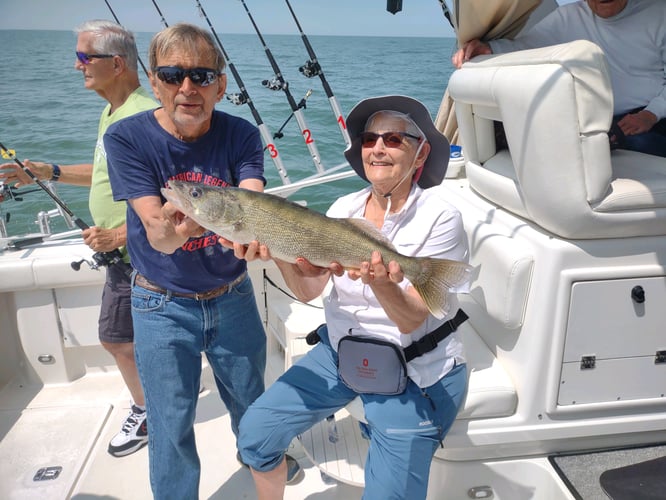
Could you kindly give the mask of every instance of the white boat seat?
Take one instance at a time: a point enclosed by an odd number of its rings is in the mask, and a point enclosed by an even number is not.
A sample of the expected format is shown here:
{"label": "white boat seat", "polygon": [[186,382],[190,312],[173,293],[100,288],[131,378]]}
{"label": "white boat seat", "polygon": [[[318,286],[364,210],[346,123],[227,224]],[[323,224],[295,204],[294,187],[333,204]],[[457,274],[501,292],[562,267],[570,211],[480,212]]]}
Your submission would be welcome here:
{"label": "white boat seat", "polygon": [[[451,76],[448,89],[456,104],[456,114],[466,162],[466,173],[471,187],[486,199],[560,237],[571,239],[611,238],[666,234],[666,159],[629,151],[610,151],[607,133],[612,119],[613,101],[606,60],[600,48],[591,42],[581,40],[570,43],[537,49],[474,58]],[[496,148],[494,121],[502,122],[509,150]]]}

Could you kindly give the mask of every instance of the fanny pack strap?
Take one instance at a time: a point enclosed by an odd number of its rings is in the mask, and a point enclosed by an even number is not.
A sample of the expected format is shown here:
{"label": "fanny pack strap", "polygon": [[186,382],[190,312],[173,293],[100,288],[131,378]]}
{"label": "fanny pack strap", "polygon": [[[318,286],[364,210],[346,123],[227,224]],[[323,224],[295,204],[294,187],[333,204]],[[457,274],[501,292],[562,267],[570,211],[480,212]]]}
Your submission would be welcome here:
{"label": "fanny pack strap", "polygon": [[427,334],[420,339],[404,349],[405,358],[407,362],[435,349],[440,342],[457,329],[459,325],[465,322],[468,318],[467,314],[460,308],[456,313],[455,317],[443,324],[435,330]]}

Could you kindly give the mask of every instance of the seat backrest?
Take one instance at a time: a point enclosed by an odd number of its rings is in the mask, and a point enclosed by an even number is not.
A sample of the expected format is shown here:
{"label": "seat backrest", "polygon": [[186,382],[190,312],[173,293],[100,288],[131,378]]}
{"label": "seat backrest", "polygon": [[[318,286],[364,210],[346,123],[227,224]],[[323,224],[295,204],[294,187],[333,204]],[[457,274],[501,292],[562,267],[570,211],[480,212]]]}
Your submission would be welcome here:
{"label": "seat backrest", "polygon": [[[604,54],[598,46],[588,41],[579,41],[543,48],[475,58],[453,74],[449,82],[449,93],[454,100],[470,186],[483,197],[557,235],[567,238],[597,238],[666,233],[666,198],[661,192],[666,186],[666,169],[654,168],[664,160],[632,152],[623,152],[622,162],[635,164],[641,190],[635,191],[636,183],[617,182],[607,133],[612,120],[613,100],[610,79]],[[494,122],[502,122],[509,150],[497,150]],[[651,164],[649,175],[640,174],[643,164]],[[631,202],[618,205],[618,194]],[[632,176],[631,169],[623,169],[623,175]]]}

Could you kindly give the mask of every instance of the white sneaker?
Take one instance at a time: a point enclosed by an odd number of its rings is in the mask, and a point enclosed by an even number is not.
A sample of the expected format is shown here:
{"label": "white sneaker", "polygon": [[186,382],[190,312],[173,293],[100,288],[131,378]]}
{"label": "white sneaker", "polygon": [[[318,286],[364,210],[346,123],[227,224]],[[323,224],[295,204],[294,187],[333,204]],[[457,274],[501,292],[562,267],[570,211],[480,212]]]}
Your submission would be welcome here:
{"label": "white sneaker", "polygon": [[120,431],[110,442],[108,447],[108,451],[112,456],[119,457],[128,455],[138,450],[148,442],[148,432],[147,427],[146,412],[133,404],[129,414],[125,420]]}

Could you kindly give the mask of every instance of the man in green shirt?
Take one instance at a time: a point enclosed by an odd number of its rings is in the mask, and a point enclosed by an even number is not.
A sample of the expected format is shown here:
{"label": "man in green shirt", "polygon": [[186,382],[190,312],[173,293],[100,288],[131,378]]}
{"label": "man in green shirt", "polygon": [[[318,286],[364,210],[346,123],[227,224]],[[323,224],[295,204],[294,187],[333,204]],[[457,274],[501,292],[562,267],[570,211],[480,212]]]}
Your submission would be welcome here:
{"label": "man in green shirt", "polygon": [[[119,248],[125,261],[129,262],[125,247],[126,240],[125,203],[113,201],[102,137],[110,124],[139,112],[154,108],[158,105],[146,90],[140,86],[137,66],[138,56],[134,35],[117,24],[103,19],[83,23],[75,30],[77,37],[75,68],[83,73],[85,87],[96,92],[108,102],[99,120],[98,135],[92,164],[58,165],[26,160],[25,164],[38,179],[57,181],[75,185],[90,186],[89,207],[95,226],[83,231],[84,242],[95,252],[109,252]],[[107,267],[99,321],[99,336],[102,344],[113,356],[132,398],[131,410],[120,431],[109,443],[108,452],[115,456],[125,456],[141,448],[148,440],[144,397],[135,362],[130,298],[131,294],[130,278],[117,266]],[[31,183],[32,179],[15,164],[0,165],[0,181],[14,182],[16,186]]]}

